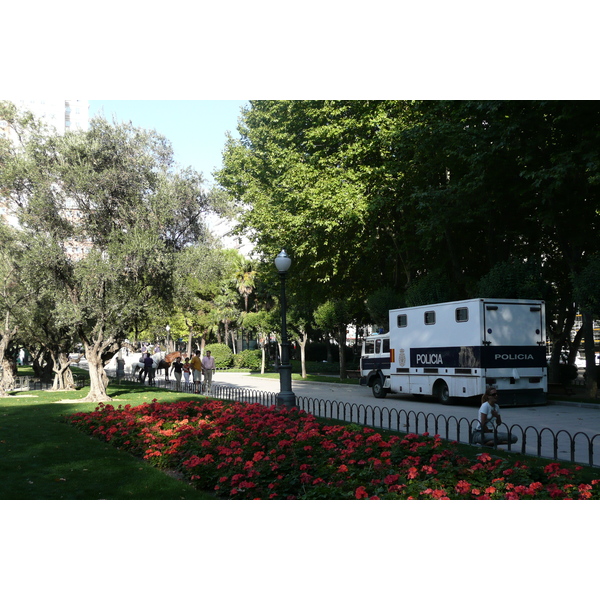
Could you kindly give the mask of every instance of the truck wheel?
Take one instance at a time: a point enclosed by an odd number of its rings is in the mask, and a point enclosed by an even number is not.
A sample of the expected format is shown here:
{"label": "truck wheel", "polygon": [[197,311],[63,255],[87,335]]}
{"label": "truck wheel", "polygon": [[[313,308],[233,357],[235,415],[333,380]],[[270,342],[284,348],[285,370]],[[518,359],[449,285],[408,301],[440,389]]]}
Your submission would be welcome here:
{"label": "truck wheel", "polygon": [[372,388],[372,392],[375,398],[385,398],[387,391],[384,387],[383,379],[381,377],[377,377],[373,382]]}
{"label": "truck wheel", "polygon": [[434,387],[433,393],[436,398],[441,404],[448,405],[453,404],[452,398],[449,393],[449,389],[447,384],[443,381],[437,381]]}

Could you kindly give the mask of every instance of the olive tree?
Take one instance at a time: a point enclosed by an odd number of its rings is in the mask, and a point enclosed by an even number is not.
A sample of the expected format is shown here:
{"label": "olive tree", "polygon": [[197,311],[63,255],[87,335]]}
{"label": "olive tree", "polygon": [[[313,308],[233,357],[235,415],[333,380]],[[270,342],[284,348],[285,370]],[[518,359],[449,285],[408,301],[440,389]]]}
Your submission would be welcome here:
{"label": "olive tree", "polygon": [[181,169],[174,164],[171,143],[155,132],[137,128],[129,124],[110,123],[103,119],[92,119],[88,131],[33,137],[24,141],[21,151],[12,163],[12,178],[4,183],[10,192],[10,200],[17,208],[21,228],[31,237],[45,242],[43,255],[32,251],[28,257],[44,265],[45,274],[53,283],[53,313],[57,328],[68,331],[82,342],[90,373],[89,401],[107,400],[104,362],[108,353],[113,352],[132,329],[152,318],[152,310],[158,303],[171,304],[173,295],[172,272],[176,253],[189,244],[200,240],[206,231],[202,216],[210,206],[202,187],[202,176],[191,169]]}

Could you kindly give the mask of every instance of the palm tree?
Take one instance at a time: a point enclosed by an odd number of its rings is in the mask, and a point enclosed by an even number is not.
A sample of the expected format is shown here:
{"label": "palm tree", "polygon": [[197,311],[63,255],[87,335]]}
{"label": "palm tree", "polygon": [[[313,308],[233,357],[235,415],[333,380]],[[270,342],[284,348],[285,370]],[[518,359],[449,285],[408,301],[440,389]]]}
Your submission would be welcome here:
{"label": "palm tree", "polygon": [[[241,255],[238,255],[235,274],[234,276],[237,290],[244,300],[244,314],[248,314],[248,307],[249,297],[254,290],[255,284],[256,272],[253,268],[253,263]],[[244,340],[244,333],[242,328],[241,335]]]}
{"label": "palm tree", "polygon": [[241,255],[239,255],[239,260],[235,274],[237,289],[244,299],[245,312],[248,313],[248,300],[254,289],[255,283],[256,272],[253,268],[252,262]]}

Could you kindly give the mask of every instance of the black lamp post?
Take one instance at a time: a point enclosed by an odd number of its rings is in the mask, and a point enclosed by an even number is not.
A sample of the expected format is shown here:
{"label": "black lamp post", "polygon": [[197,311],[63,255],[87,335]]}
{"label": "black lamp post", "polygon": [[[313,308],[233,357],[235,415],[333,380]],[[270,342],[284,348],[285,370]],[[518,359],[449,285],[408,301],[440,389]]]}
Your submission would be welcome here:
{"label": "black lamp post", "polygon": [[290,352],[290,346],[287,338],[286,313],[285,276],[291,265],[291,259],[283,249],[275,259],[275,265],[279,273],[281,280],[281,306],[282,328],[281,336],[282,340],[281,347],[281,363],[279,367],[280,377],[280,392],[278,396],[277,404],[289,408],[296,406],[296,396],[292,390],[291,375]]}

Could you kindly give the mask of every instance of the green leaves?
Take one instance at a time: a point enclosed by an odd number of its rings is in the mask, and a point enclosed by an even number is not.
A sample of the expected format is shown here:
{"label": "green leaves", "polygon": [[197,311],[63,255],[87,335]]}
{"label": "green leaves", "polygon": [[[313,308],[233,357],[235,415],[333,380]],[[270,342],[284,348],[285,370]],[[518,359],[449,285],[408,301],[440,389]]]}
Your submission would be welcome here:
{"label": "green leaves", "polygon": [[[89,362],[100,366],[99,356],[113,342],[121,339],[166,307],[171,310],[174,290],[173,274],[176,252],[206,237],[203,215],[209,208],[209,200],[202,188],[202,176],[192,169],[175,170],[170,142],[156,133],[136,128],[129,124],[112,124],[102,119],[93,119],[88,130],[63,135],[45,135],[37,131],[25,137],[18,151],[2,151],[1,157],[10,167],[4,174],[0,193],[14,201],[29,251],[22,254],[22,286],[31,288],[36,281],[43,282],[42,297],[47,308],[44,334],[29,330],[39,343],[47,344],[52,336],[76,335],[95,356],[88,356]],[[39,309],[39,302],[31,302],[31,312]],[[92,388],[98,379],[92,378]]]}

